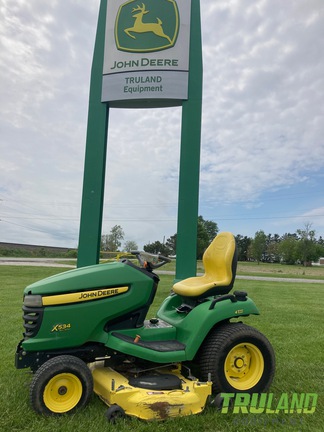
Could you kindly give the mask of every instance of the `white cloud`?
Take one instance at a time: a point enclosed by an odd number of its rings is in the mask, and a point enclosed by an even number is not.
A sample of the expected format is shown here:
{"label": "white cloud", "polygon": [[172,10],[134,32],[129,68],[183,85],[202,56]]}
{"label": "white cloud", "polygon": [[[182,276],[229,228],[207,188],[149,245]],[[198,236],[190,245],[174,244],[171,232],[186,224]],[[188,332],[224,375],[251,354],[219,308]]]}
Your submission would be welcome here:
{"label": "white cloud", "polygon": [[[205,85],[202,171],[203,189],[217,197],[223,191],[234,199],[245,201],[258,196],[267,188],[285,186],[304,180],[306,172],[323,167],[324,153],[322,130],[318,120],[323,119],[323,91],[324,87],[323,62],[319,56],[320,48],[323,44],[323,5],[317,10],[303,8],[303,13],[291,3],[261,1],[253,3],[242,1],[238,2],[217,2],[206,14],[209,25],[214,22],[214,30],[205,39]],[[221,21],[216,18],[223,14]]]}
{"label": "white cloud", "polygon": [[[246,210],[280,214],[284,206],[275,202],[269,211],[266,195],[300,187],[317,188],[324,163],[324,103],[324,60],[322,54],[324,46],[324,3],[320,0],[300,0],[296,2],[284,2],[280,0],[218,0],[201,2],[203,36],[204,80],[201,168],[200,212],[207,217],[216,219],[230,207],[237,213],[229,215],[233,220]],[[0,186],[0,240],[76,246],[78,238],[90,71],[99,2],[73,0],[45,2],[40,0],[20,1],[2,0],[0,30],[0,89],[1,95],[0,118],[1,137]],[[176,230],[181,112],[178,107],[158,110],[110,110],[104,221],[105,233],[115,224],[121,224],[128,238],[141,244],[172,235]],[[306,199],[302,211],[297,200],[291,200],[291,214],[313,216],[321,206],[317,200]],[[242,220],[237,222],[237,232],[248,230]],[[295,220],[287,221],[294,232]]]}

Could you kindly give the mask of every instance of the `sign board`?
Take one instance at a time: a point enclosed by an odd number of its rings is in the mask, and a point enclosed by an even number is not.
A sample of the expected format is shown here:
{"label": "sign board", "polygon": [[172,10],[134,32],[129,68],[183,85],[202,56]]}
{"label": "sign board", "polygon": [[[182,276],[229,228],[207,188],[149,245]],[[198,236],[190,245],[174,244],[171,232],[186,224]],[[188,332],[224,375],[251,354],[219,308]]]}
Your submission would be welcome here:
{"label": "sign board", "polygon": [[190,24],[191,0],[113,0],[108,2],[107,11],[102,91],[102,102],[108,102],[111,107],[146,107],[148,102],[150,107],[181,105],[183,100],[188,100],[189,51],[190,47]]}
{"label": "sign board", "polygon": [[178,212],[176,281],[196,275],[197,217],[198,213],[202,92],[202,59],[200,9],[200,0],[100,0],[100,6],[91,74],[85,163],[77,267],[99,264],[104,195],[109,111],[110,107],[130,108],[174,106],[181,105],[182,109]]}

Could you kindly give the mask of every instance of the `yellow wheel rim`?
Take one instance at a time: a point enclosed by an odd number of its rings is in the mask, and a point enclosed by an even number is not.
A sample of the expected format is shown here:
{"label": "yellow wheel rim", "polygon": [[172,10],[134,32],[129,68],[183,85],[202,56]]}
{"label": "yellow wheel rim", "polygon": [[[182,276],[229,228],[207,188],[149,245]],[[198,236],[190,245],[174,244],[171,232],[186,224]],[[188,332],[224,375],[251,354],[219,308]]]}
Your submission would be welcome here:
{"label": "yellow wheel rim", "polygon": [[228,354],[225,360],[224,370],[226,378],[230,385],[237,390],[241,390],[242,391],[251,389],[258,383],[262,376],[264,371],[264,361],[262,353],[255,345],[248,343],[243,343],[235,346]]}
{"label": "yellow wheel rim", "polygon": [[73,374],[67,373],[63,373],[55,376],[49,381],[44,390],[43,399],[45,404],[48,409],[54,413],[64,413],[69,411],[75,407],[81,399],[82,393],[82,384],[79,378]]}

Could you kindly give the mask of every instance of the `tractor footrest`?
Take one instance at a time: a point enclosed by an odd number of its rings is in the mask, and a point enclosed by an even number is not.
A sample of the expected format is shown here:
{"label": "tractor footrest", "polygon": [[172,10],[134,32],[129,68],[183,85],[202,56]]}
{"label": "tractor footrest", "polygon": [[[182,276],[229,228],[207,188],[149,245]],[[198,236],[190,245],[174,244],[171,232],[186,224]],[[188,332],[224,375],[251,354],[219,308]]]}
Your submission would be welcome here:
{"label": "tractor footrest", "polygon": [[113,336],[128,343],[135,344],[142,347],[152,350],[160,352],[164,352],[181,351],[185,350],[186,346],[187,345],[183,344],[176,340],[145,341],[141,340],[136,341],[131,337],[117,332],[113,332],[112,335]]}

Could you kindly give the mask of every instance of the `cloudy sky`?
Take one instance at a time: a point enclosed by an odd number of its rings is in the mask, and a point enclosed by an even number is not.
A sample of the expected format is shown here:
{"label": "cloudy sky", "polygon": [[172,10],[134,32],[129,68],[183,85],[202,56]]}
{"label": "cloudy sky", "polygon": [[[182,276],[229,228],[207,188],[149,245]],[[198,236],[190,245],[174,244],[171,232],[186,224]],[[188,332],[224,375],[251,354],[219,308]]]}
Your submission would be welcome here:
{"label": "cloudy sky", "polygon": [[[204,89],[201,152],[200,201],[199,213],[205,218],[217,222],[219,229],[253,237],[260,228],[267,234],[293,232],[310,222],[318,237],[324,233],[324,0],[201,0],[204,73]],[[100,1],[70,0],[0,0],[0,241],[71,247],[77,247],[82,187],[90,71]],[[103,230],[107,234],[115,224],[121,225],[125,233],[125,240],[135,240],[140,248],[146,243],[167,238],[176,232],[181,108],[150,110],[110,110]]]}

